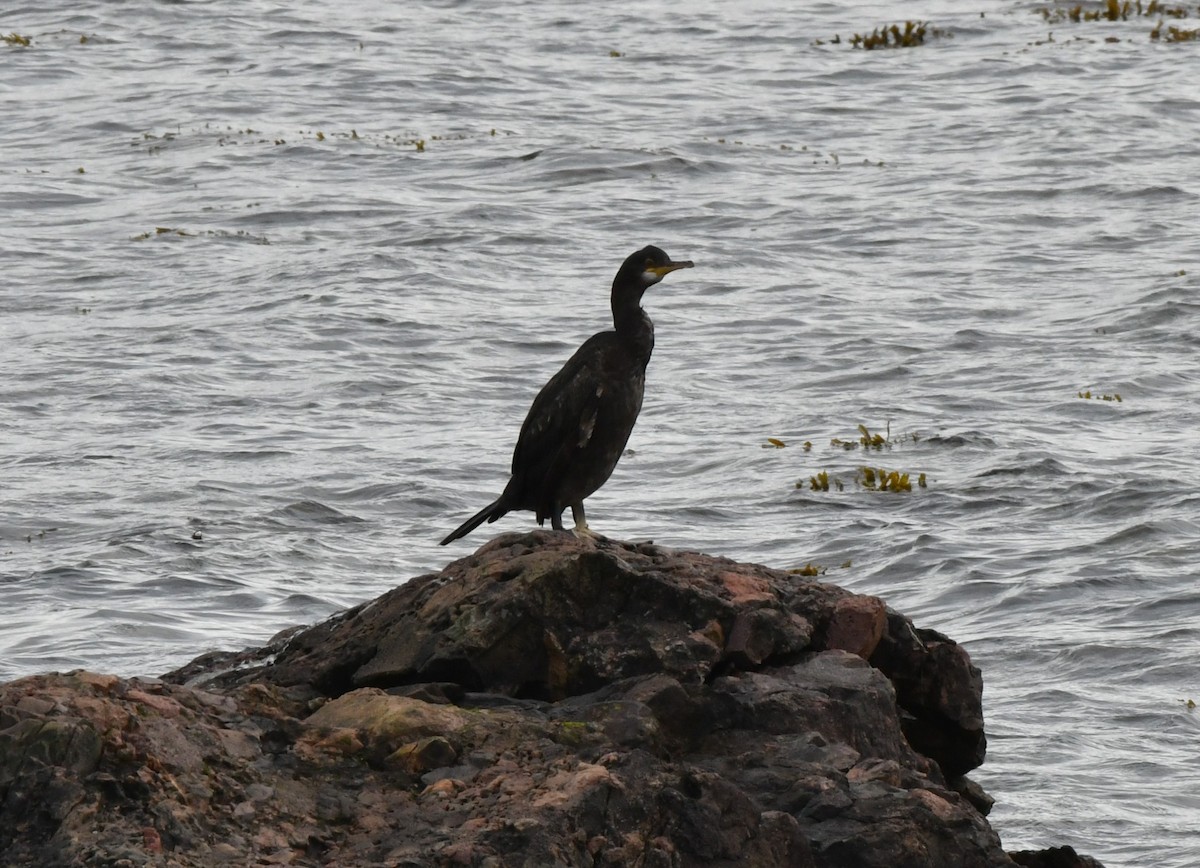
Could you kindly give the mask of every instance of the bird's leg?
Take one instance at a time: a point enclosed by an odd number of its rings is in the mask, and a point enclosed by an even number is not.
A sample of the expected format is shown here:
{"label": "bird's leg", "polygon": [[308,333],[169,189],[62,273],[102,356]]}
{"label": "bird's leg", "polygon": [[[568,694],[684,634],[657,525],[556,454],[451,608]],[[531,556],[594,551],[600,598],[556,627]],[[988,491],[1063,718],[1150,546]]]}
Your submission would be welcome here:
{"label": "bird's leg", "polygon": [[587,523],[583,504],[581,500],[580,502],[571,505],[572,513],[575,524],[573,531],[576,537],[596,539],[599,535],[589,529]]}
{"label": "bird's leg", "polygon": [[552,530],[564,530],[562,522],[561,513],[561,509],[556,509],[551,514]]}

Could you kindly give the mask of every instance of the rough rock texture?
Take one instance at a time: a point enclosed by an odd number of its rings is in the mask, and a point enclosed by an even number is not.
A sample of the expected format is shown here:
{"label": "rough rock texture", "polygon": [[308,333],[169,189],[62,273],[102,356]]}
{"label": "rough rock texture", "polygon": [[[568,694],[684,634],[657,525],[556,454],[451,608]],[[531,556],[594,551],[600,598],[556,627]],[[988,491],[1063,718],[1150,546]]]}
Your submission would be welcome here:
{"label": "rough rock texture", "polygon": [[[917,628],[879,601],[792,574],[706,556],[541,531],[499,537],[474,554],[309,629],[288,631],[266,648],[239,654],[208,654],[162,680],[125,679],[82,672],[29,677],[0,687],[0,864],[9,865],[654,866],[795,866],[799,868],[967,868],[1015,865],[984,818],[991,799],[962,775],[984,760],[980,675],[961,648],[941,634]],[[1021,854],[1024,865],[1095,865],[1084,857],[1059,862],[1060,849]]]}
{"label": "rough rock texture", "polygon": [[1100,863],[1090,857],[1077,854],[1073,848],[1068,846],[1062,846],[1039,851],[1018,851],[1010,854],[1014,862],[1027,868],[1101,868]]}

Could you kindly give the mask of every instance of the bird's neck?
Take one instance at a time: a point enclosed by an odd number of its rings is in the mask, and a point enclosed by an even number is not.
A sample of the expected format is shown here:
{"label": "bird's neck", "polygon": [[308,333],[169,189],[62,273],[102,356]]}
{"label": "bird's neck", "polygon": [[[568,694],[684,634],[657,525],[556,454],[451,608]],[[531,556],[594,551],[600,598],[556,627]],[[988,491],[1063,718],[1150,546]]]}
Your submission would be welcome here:
{"label": "bird's neck", "polygon": [[629,346],[633,354],[644,365],[648,362],[654,346],[654,327],[652,321],[639,304],[635,303],[620,306],[614,305],[613,312],[614,326],[618,338]]}

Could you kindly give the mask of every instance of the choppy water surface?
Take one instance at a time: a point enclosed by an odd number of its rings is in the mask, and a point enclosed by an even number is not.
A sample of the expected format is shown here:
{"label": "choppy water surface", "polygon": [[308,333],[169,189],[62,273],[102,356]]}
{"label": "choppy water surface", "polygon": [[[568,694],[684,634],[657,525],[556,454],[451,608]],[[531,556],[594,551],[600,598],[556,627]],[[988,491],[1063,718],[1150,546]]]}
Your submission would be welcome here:
{"label": "choppy water surface", "polygon": [[[618,473],[588,504],[597,530],[786,567],[822,565],[826,580],[869,593],[966,643],[985,675],[990,757],[977,776],[999,801],[992,817],[1010,849],[1070,843],[1114,866],[1193,866],[1200,818],[1200,716],[1183,702],[1200,696],[1198,324],[1200,182],[1198,45],[1150,41],[1151,21],[1047,24],[1034,4],[940,1],[799,7],[791,3],[277,3],[215,2],[27,4],[6,12],[0,31],[31,37],[30,47],[0,43],[0,265],[4,274],[0,320],[0,580],[6,612],[0,640],[0,679],[58,667],[157,674],[213,647],[240,647],[372,596],[531,519],[518,514],[445,550],[435,541],[501,490],[515,433],[534,392],[584,337],[606,325],[608,284],[622,257],[647,242],[697,262],[646,297],[659,334],[643,415]],[[852,33],[917,16],[948,32],[915,49],[865,52],[846,44]],[[928,478],[907,495],[866,491],[853,480],[865,462]],[[857,439],[859,423],[891,435],[892,448],[867,458],[829,443]],[[845,487],[816,493],[806,481],[824,469]]]}

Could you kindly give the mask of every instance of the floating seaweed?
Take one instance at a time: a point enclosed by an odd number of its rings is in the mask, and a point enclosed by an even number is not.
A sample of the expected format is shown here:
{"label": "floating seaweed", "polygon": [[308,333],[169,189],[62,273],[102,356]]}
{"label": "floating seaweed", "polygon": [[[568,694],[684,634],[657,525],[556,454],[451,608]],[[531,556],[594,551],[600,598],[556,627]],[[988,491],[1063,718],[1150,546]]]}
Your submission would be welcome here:
{"label": "floating seaweed", "polygon": [[[924,44],[927,35],[938,38],[950,35],[946,30],[934,27],[923,21],[904,21],[903,30],[899,24],[887,25],[877,28],[867,35],[855,33],[849,42],[852,48],[861,48],[865,50],[871,50],[883,48],[909,48]],[[840,37],[835,36],[832,42],[840,43]]]}
{"label": "floating seaweed", "polygon": [[[731,145],[748,148],[778,150],[812,157],[812,165],[822,164],[840,167],[840,159],[837,153],[831,152],[822,152],[805,145],[796,146],[783,143],[777,145],[769,144],[758,144],[738,139],[730,139],[723,137],[712,138],[704,135],[703,140],[721,145]],[[865,157],[860,165],[883,167],[885,161],[873,160]]]}
{"label": "floating seaweed", "polygon": [[1140,0],[1135,2],[1114,0],[1105,0],[1102,4],[1086,9],[1082,3],[1069,7],[1043,7],[1039,10],[1047,22],[1054,23],[1063,21],[1080,22],[1105,20],[1110,21],[1127,21],[1131,17],[1146,17],[1165,16],[1180,19],[1190,17],[1187,8],[1183,6],[1173,6],[1154,0],[1145,6]]}
{"label": "floating seaweed", "polygon": [[155,236],[161,235],[172,234],[185,237],[190,236],[195,234],[182,229],[178,229],[170,227],[164,227],[158,226],[152,231],[148,231],[132,237],[132,240],[139,241],[148,239]]}
{"label": "floating seaweed", "polygon": [[[1100,4],[1086,8],[1081,2],[1071,6],[1049,6],[1038,9],[1045,21],[1052,23],[1067,21],[1074,23],[1104,21],[1112,22],[1128,21],[1132,18],[1159,18],[1158,22],[1149,35],[1152,40],[1170,42],[1194,41],[1200,38],[1200,28],[1190,29],[1169,25],[1163,33],[1164,18],[1184,19],[1189,17],[1188,7],[1178,5],[1169,5],[1158,0],[1151,0],[1147,5],[1139,0],[1105,0]],[[1110,42],[1121,40],[1110,36],[1105,39]]]}
{"label": "floating seaweed", "polygon": [[[856,473],[855,481],[863,488],[873,491],[912,492],[911,473],[868,466],[861,466]],[[844,484],[835,476],[830,476],[826,470],[809,477],[808,488],[814,491],[828,492],[833,488],[839,491],[844,490]],[[917,479],[918,486],[923,489],[927,487],[926,474],[920,473]],[[803,481],[796,481],[795,488],[804,488]]]}
{"label": "floating seaweed", "polygon": [[893,470],[889,471],[882,468],[874,468],[867,466],[859,467],[859,473],[857,479],[860,485],[869,490],[900,492],[911,492],[910,474]]}
{"label": "floating seaweed", "polygon": [[786,447],[786,443],[778,438],[768,437],[766,443],[762,444],[762,448],[772,448],[781,449]]}
{"label": "floating seaweed", "polygon": [[6,43],[11,46],[29,47],[33,41],[30,37],[21,35],[15,32],[11,32],[10,34],[1,36],[0,37]]}
{"label": "floating seaweed", "polygon": [[1100,400],[1121,403],[1122,399],[1119,393],[1108,394],[1098,393],[1093,393],[1091,390],[1077,391],[1077,397],[1086,400]]}
{"label": "floating seaweed", "polygon": [[[877,432],[873,433],[863,424],[859,424],[858,429],[860,433],[859,441],[864,449],[874,449],[878,451],[888,444],[888,437]],[[888,425],[888,433],[890,436],[890,422]]]}
{"label": "floating seaweed", "polygon": [[463,141],[485,137],[509,136],[515,133],[493,128],[471,133],[448,133],[423,135],[413,132],[392,134],[378,133],[360,133],[354,128],[344,131],[319,130],[310,128],[294,130],[294,135],[281,132],[270,134],[250,128],[206,124],[186,130],[175,130],[162,133],[144,132],[131,143],[135,146],[146,147],[149,154],[156,154],[166,149],[177,139],[195,135],[216,136],[217,147],[272,146],[287,146],[297,139],[314,140],[328,146],[341,140],[359,145],[423,152],[434,142]]}
{"label": "floating seaweed", "polygon": [[252,243],[269,246],[270,242],[266,236],[258,235],[242,230],[231,231],[218,229],[214,230],[190,231],[179,228],[158,226],[151,231],[147,231],[131,237],[132,241],[143,241],[159,236],[167,235],[183,237],[206,237],[232,239],[240,241],[248,241]]}
{"label": "floating seaweed", "polygon": [[[1164,42],[1179,42],[1200,40],[1200,28],[1190,29],[1179,28],[1169,24]],[[1155,29],[1151,31],[1150,36],[1151,40],[1159,40],[1162,36],[1161,32],[1163,23],[1161,19]]]}
{"label": "floating seaweed", "polygon": [[[835,477],[830,477],[827,471],[821,471],[815,475],[809,477],[809,485],[810,489],[816,491],[829,491],[831,484],[840,491],[845,489],[841,481]],[[803,487],[803,482],[796,482],[797,489]]]}
{"label": "floating seaweed", "polygon": [[[829,445],[847,451],[859,450],[880,452],[885,449],[890,450],[907,441],[917,442],[922,438],[918,432],[910,432],[891,438],[889,421],[883,433],[872,431],[865,423],[857,426],[859,435],[857,439],[832,438]],[[912,491],[913,478],[908,472],[888,471],[875,467],[862,466],[856,473],[855,480],[858,484],[871,490],[888,491]],[[813,491],[827,492],[834,489],[841,492],[845,487],[841,479],[824,470],[793,483],[796,489],[808,488]],[[927,488],[926,474],[922,473],[916,476],[916,484],[921,488]],[[805,441],[803,447],[806,452],[811,451],[812,441]]]}
{"label": "floating seaweed", "polygon": [[[859,436],[857,440],[847,440],[840,438],[831,438],[830,444],[849,451],[859,448],[880,451],[886,447],[891,448],[890,431],[890,421],[885,430],[886,434],[873,433],[863,424],[858,425]],[[912,435],[915,441],[917,435]]]}

